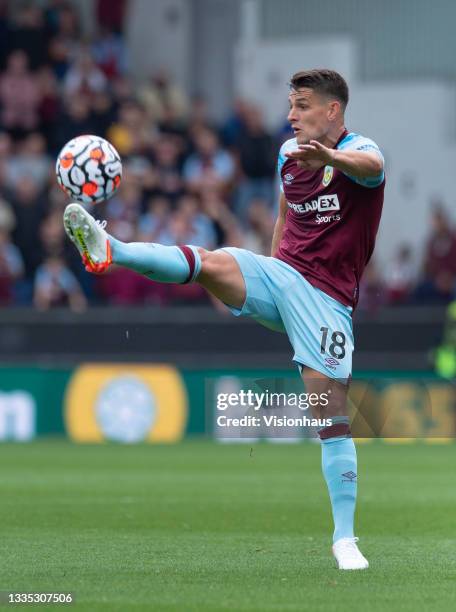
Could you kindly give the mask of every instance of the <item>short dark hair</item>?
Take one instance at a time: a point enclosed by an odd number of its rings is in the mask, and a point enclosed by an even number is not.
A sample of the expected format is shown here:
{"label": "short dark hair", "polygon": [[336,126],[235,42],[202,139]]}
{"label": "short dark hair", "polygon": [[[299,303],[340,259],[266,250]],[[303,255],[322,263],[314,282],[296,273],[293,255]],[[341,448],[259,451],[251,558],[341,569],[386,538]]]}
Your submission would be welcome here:
{"label": "short dark hair", "polygon": [[311,69],[313,70],[299,71],[293,75],[290,82],[290,86],[295,90],[302,88],[309,88],[320,94],[327,96],[334,97],[342,103],[344,110],[347,105],[349,100],[349,91],[348,86],[345,80],[338,72],[328,69]]}

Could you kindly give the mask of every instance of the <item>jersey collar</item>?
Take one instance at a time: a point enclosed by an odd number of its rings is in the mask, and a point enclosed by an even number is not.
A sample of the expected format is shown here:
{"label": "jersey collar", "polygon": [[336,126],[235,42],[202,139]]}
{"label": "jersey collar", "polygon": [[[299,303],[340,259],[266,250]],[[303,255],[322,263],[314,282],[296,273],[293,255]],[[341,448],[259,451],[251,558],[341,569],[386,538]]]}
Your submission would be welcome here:
{"label": "jersey collar", "polygon": [[345,127],[343,132],[336,143],[335,144],[333,148],[336,149],[338,145],[342,142],[349,133],[347,129]]}

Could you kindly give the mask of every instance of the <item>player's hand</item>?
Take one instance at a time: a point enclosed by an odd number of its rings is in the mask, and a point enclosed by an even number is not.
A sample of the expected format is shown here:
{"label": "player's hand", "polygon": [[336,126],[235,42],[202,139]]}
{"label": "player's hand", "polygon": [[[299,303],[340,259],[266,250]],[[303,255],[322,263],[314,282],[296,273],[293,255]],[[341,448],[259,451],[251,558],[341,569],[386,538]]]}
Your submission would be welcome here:
{"label": "player's hand", "polygon": [[315,140],[311,140],[308,144],[298,145],[298,149],[285,154],[286,157],[296,160],[299,167],[310,169],[317,169],[326,165],[330,165],[333,160],[334,150],[327,147]]}

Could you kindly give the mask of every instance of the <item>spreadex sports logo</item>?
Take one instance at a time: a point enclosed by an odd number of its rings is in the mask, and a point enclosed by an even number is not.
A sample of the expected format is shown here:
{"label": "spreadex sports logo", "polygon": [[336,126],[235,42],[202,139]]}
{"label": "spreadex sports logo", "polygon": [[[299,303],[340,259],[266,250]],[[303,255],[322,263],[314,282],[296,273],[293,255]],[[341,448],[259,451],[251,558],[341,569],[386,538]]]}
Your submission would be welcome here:
{"label": "spreadex sports logo", "polygon": [[[287,202],[289,207],[296,212],[300,214],[310,212],[325,213],[340,210],[340,205],[337,194],[331,194],[329,195],[323,195],[314,200],[302,204],[298,204],[291,202]],[[324,215],[317,214],[315,220],[317,224],[323,223],[327,223],[331,221],[339,221],[341,218],[339,214]]]}

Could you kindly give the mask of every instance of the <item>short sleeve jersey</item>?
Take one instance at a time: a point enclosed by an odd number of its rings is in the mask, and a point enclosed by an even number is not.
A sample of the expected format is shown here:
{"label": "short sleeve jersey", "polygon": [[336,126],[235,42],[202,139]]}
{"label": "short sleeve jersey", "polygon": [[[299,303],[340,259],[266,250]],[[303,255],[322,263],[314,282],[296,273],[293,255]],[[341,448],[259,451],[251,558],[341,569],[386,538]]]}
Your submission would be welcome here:
{"label": "short sleeve jersey", "polygon": [[[362,179],[349,176],[329,165],[315,171],[299,168],[295,160],[285,157],[285,153],[298,148],[296,138],[285,141],[279,152],[278,167],[281,189],[289,206],[279,247],[274,256],[295,268],[313,285],[345,305],[355,308],[359,294],[359,284],[363,271],[373,252],[383,205],[385,178],[383,170],[379,176]],[[375,142],[361,135],[344,131],[334,148],[342,150],[373,151],[383,159],[383,155]]]}

